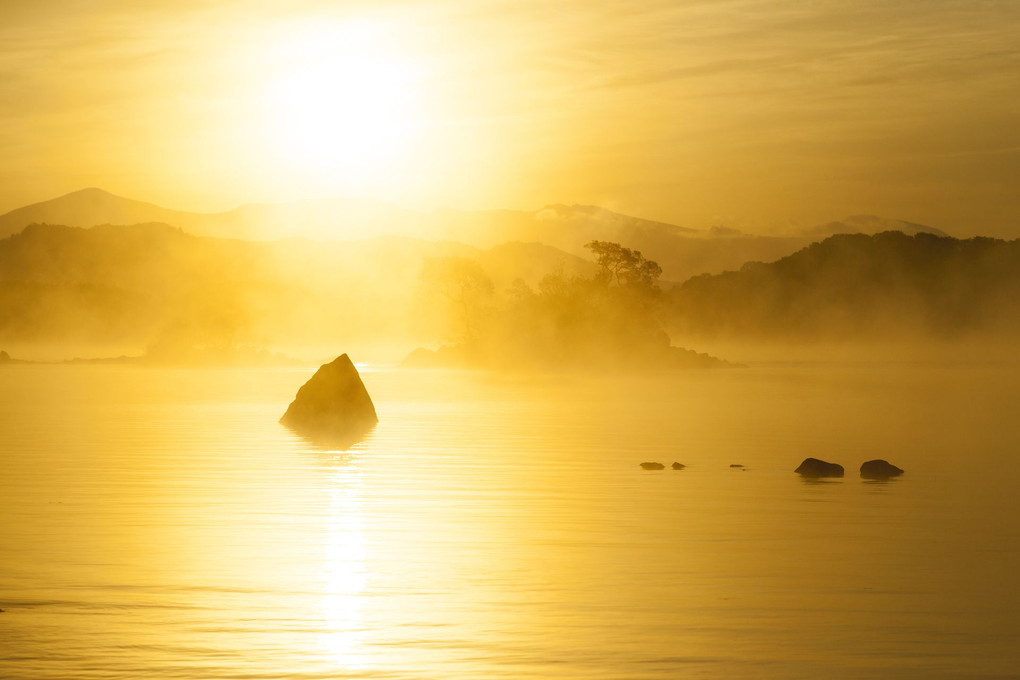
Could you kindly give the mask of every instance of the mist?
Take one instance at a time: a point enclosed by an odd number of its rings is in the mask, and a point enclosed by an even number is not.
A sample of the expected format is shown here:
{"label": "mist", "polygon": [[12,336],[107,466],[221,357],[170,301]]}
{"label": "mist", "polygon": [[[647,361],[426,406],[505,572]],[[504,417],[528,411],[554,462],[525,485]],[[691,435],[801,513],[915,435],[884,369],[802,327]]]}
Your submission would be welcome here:
{"label": "mist", "polygon": [[0,241],[0,294],[5,302],[0,313],[0,345],[16,349],[23,358],[51,358],[130,355],[161,363],[219,363],[276,361],[282,355],[308,357],[340,347],[358,349],[367,359],[397,362],[417,347],[454,349],[460,360],[480,366],[551,365],[571,354],[580,363],[626,363],[649,347],[669,346],[654,310],[662,296],[656,278],[607,280],[600,265],[543,244],[514,242],[483,250],[459,243],[392,237],[346,242],[318,242],[304,239],[258,242],[192,236],[165,223],[83,228],[38,224]]}
{"label": "mist", "polygon": [[[660,246],[652,251],[594,237],[576,246],[551,238],[566,249],[539,242],[512,241],[485,247],[462,242],[391,235],[352,241],[318,241],[301,237],[265,242],[197,236],[165,223],[82,228],[34,223],[0,242],[0,346],[22,359],[134,358],[157,363],[256,364],[318,359],[341,349],[356,352],[363,360],[422,367],[451,366],[508,370],[612,368],[626,369],[718,367],[764,358],[789,361],[821,356],[893,357],[922,352],[947,355],[964,346],[1008,347],[1020,331],[1020,242],[981,238],[962,240],[925,231],[821,235],[816,242],[770,262],[748,262],[731,271],[719,260],[710,270],[680,282],[668,280],[660,263],[692,256],[669,224],[655,235],[643,224],[638,241]],[[577,223],[568,231],[581,239],[606,234],[606,224],[633,224],[597,213],[591,224]],[[462,216],[450,230],[468,230]]]}

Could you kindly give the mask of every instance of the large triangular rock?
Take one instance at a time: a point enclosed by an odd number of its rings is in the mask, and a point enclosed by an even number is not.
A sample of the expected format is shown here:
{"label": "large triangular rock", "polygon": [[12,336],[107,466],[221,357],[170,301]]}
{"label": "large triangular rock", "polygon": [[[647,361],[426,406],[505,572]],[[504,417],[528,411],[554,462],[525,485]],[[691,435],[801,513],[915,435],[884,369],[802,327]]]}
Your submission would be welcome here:
{"label": "large triangular rock", "polygon": [[331,363],[322,365],[312,377],[299,390],[280,422],[299,433],[314,439],[342,443],[354,443],[379,421],[372,401],[355,367],[347,355],[343,354]]}

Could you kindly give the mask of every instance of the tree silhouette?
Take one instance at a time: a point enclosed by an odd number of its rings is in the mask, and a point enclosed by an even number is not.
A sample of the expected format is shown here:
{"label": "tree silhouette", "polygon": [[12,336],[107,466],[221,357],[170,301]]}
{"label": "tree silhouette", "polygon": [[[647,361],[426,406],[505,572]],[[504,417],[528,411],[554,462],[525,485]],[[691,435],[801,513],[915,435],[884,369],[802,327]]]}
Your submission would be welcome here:
{"label": "tree silhouette", "polygon": [[631,286],[643,288],[654,288],[662,272],[661,267],[655,262],[644,258],[640,251],[630,249],[613,242],[593,240],[584,247],[591,250],[600,269],[596,278],[607,285],[614,284],[619,287]]}

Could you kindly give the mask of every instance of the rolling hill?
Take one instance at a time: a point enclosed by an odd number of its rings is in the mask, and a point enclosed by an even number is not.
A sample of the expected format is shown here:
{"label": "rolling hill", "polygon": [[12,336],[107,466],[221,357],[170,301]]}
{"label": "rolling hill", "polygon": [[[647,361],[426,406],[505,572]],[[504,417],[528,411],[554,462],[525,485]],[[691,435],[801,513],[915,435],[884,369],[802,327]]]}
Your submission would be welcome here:
{"label": "rolling hill", "polygon": [[688,336],[752,339],[768,338],[838,340],[891,336],[958,337],[990,331],[1013,332],[1020,330],[1020,240],[1006,241],[988,238],[957,239],[924,233],[885,232],[873,235],[847,234],[832,236],[772,263],[750,262],[736,271],[694,277],[669,293],[671,329]]}

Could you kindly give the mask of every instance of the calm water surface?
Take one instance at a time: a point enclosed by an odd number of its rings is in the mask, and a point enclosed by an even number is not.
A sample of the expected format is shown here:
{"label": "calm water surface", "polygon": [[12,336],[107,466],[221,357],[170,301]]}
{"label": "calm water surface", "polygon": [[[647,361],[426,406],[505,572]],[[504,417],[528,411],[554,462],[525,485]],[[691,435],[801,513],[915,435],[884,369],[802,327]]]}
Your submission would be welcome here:
{"label": "calm water surface", "polygon": [[[1018,512],[1020,373],[1007,367],[875,366],[773,367],[616,380],[569,376],[503,377],[462,373],[364,370],[382,422],[366,440],[348,452],[327,451],[288,432],[276,420],[312,370],[171,370],[101,366],[9,366],[0,371],[0,609],[0,678],[156,678],[1015,678],[1020,676],[1020,516]],[[848,477],[809,484],[790,471],[809,454],[843,463]],[[855,471],[862,461],[881,456],[908,470],[891,483],[862,483]],[[644,472],[638,462],[685,462],[684,471]]]}

